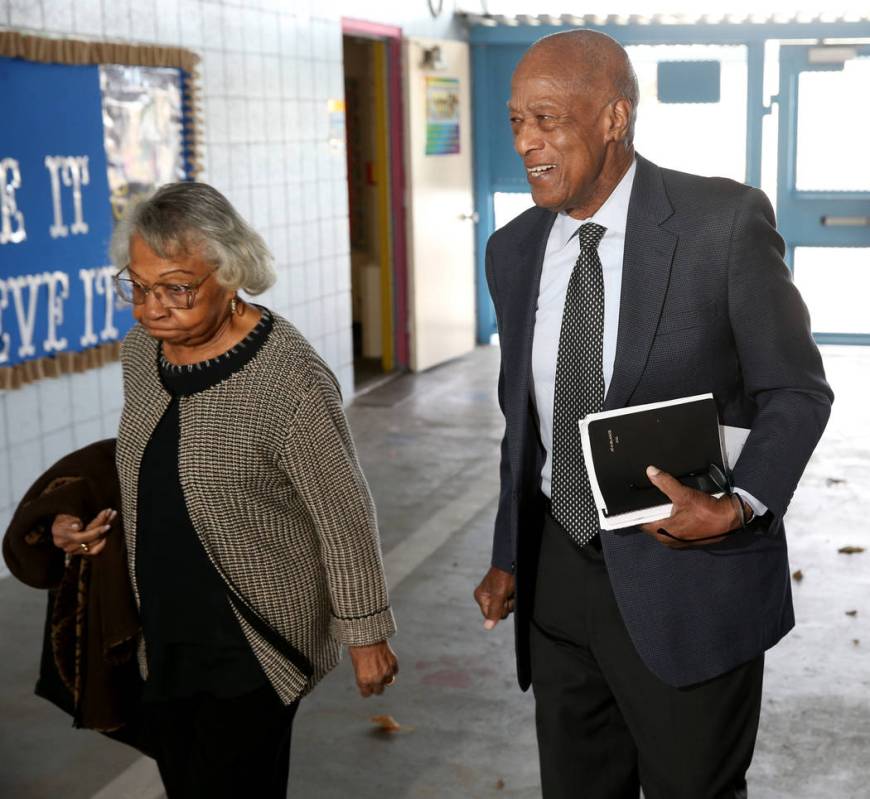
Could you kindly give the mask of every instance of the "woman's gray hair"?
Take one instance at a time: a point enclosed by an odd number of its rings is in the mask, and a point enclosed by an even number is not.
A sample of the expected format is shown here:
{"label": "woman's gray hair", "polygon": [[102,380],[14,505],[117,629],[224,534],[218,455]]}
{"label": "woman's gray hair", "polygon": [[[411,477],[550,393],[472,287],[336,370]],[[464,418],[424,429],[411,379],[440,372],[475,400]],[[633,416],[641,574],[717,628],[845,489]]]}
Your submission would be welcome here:
{"label": "woman's gray hair", "polygon": [[247,224],[224,196],[210,185],[197,182],[179,182],[166,185],[150,195],[133,202],[116,225],[110,245],[110,257],[119,271],[129,265],[131,236],[138,235],[161,258],[169,259],[180,256],[197,255],[216,267],[215,277],[221,285],[231,290],[242,289],[252,295],[263,293],[276,281],[273,258],[262,237]]}

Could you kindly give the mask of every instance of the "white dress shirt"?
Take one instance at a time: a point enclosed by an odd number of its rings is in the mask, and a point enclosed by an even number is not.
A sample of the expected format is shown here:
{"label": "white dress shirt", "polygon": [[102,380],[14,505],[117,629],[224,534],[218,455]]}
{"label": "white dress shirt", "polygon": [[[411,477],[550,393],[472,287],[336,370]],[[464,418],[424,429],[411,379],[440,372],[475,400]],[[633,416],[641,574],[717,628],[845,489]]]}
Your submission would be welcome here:
{"label": "white dress shirt", "polygon": [[[602,366],[606,394],[613,374],[616,350],[625,240],[629,202],[636,170],[635,160],[600,209],[587,219],[577,220],[563,212],[558,215],[551,229],[545,253],[537,301],[532,356],[532,382],[541,438],[547,456],[541,474],[541,490],[547,497],[551,497],[553,417],[556,365],[563,312],[570,278],[580,252],[576,237],[581,225],[591,222],[605,227],[606,231],[599,244],[598,251],[603,273],[604,308]],[[762,515],[768,509],[751,495],[739,488],[734,490],[747,500],[756,515]]]}

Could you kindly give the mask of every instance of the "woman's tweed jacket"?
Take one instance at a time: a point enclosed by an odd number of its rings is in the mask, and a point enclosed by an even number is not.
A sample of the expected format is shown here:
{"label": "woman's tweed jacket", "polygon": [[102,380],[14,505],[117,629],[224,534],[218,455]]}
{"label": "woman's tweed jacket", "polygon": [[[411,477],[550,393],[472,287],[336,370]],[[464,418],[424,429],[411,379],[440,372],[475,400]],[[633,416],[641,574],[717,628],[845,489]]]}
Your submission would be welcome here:
{"label": "woman's tweed jacket", "polygon": [[[188,513],[207,554],[226,583],[238,592],[258,615],[311,662],[310,675],[276,650],[233,608],[246,637],[275,690],[286,704],[308,691],[339,661],[341,645],[368,645],[386,639],[396,631],[385,583],[374,504],[359,466],[334,376],[300,333],[287,321],[275,315],[272,331],[254,358],[224,381],[201,392],[180,398],[179,472]],[[158,343],[138,324],[127,334],[122,349],[125,400],[117,442],[117,459],[132,585],[139,602],[135,570],[138,476],[144,449],[171,400],[158,375]],[[140,666],[145,674],[144,647],[140,647]]]}

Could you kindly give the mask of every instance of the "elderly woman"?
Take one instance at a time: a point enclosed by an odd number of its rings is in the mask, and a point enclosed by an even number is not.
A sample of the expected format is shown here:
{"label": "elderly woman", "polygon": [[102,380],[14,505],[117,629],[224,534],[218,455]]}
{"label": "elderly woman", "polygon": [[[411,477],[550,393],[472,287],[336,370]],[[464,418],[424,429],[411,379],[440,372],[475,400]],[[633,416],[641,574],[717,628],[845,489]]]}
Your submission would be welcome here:
{"label": "elderly woman", "polygon": [[[118,225],[111,246],[119,295],[131,303],[137,323],[122,344],[125,402],[116,446],[131,579],[142,622],[146,718],[168,797],[229,796],[284,797],[287,789],[291,727],[297,704],[338,661],[342,644],[349,647],[361,695],[380,693],[396,679],[397,661],[386,639],[396,631],[384,579],[374,505],[356,457],[334,375],[292,324],[265,308],[241,299],[238,289],[255,296],[273,284],[272,260],[264,243],[218,191],[199,182],[167,185],[133,208]],[[56,531],[67,548],[99,552],[100,524],[71,539]]]}

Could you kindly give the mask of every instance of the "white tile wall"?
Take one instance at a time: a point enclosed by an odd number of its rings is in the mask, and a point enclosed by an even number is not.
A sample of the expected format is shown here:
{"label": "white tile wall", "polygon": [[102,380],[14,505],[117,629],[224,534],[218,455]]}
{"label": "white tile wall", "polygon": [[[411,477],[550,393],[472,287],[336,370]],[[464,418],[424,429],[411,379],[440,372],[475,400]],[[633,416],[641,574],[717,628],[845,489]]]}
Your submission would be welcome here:
{"label": "white tile wall", "polygon": [[[42,421],[41,433],[46,434],[52,433],[64,429],[70,429],[73,421],[72,396],[72,379],[57,378],[44,380],[38,383],[38,394],[37,398],[40,417]],[[10,396],[10,406],[15,398]]]}
{"label": "white tile wall", "polygon": [[34,480],[44,468],[41,440],[11,444],[8,451],[8,455],[11,467],[10,472],[10,486],[14,504],[15,499],[20,499]]}
{"label": "white tile wall", "polygon": [[64,427],[53,432],[47,433],[43,436],[43,462],[47,465],[54,463],[64,456],[75,449],[73,431],[72,427]]}
{"label": "white tile wall", "polygon": [[[92,2],[78,3],[73,4],[74,28],[75,34],[96,38],[103,35],[103,10],[101,4]],[[130,28],[126,25],[116,35],[128,36]],[[121,2],[122,7],[126,4]],[[119,14],[121,18],[125,15]]]}
{"label": "white tile wall", "polygon": [[47,29],[62,30],[73,30],[73,4],[72,0],[43,0],[42,6],[44,17],[44,24]]}
{"label": "white tile wall", "polygon": [[131,30],[136,30],[139,38],[146,38],[149,32],[153,33],[155,23],[153,19],[143,20],[138,13],[135,19],[132,15],[129,3],[125,0],[119,2],[108,2],[104,4],[104,21],[106,29],[114,32],[113,38],[128,39],[131,34]]}
{"label": "white tile wall", "polygon": [[[137,42],[153,43],[157,41],[157,21],[155,15],[154,3],[147,0],[130,2],[126,0],[121,0],[121,6],[128,9],[129,27],[124,27],[123,21],[116,31],[109,27],[106,34],[108,38],[124,38],[126,29],[126,35]],[[119,13],[119,18],[123,17],[123,13]]]}
{"label": "white tile wall", "polygon": [[15,27],[38,29],[43,26],[43,15],[41,5],[30,0],[12,0],[9,10],[10,22]]}
{"label": "white tile wall", "polygon": [[[425,6],[400,0],[371,0],[362,6],[347,0],[61,0],[0,0],[0,26],[52,35],[185,46],[201,55],[206,179],[224,193],[264,237],[276,256],[277,284],[259,300],[295,323],[335,370],[346,398],[353,396],[349,251],[344,152],[327,145],[327,100],[343,94],[341,15],[399,26],[416,36],[456,36],[449,0],[440,20],[432,21]],[[116,363],[100,370],[48,380],[21,390],[0,394],[0,531],[5,529],[16,501],[40,472],[69,450],[115,434],[121,403],[120,367]]]}

